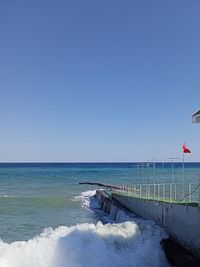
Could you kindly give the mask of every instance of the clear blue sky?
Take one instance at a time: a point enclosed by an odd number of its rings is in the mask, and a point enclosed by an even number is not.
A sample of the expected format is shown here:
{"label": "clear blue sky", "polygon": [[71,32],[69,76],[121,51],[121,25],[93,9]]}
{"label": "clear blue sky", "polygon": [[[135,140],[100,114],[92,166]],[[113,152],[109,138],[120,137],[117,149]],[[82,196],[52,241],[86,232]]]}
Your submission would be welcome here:
{"label": "clear blue sky", "polygon": [[128,161],[139,161],[153,158],[181,157],[181,146],[184,141],[192,149],[192,154],[187,156],[187,161],[200,161],[200,124],[191,124],[191,115],[200,108],[200,0],[170,0],[129,0],[125,1],[111,0],[101,1],[89,0],[47,0],[18,1],[1,0],[0,6],[0,161]]}

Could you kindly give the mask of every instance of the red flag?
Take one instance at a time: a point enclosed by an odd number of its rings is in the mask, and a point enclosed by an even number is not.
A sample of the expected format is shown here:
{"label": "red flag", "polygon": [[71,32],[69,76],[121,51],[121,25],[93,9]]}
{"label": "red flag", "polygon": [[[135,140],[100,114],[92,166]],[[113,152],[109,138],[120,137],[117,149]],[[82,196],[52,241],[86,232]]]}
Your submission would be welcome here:
{"label": "red flag", "polygon": [[190,149],[185,145],[185,142],[182,147],[183,151],[183,153],[191,153]]}

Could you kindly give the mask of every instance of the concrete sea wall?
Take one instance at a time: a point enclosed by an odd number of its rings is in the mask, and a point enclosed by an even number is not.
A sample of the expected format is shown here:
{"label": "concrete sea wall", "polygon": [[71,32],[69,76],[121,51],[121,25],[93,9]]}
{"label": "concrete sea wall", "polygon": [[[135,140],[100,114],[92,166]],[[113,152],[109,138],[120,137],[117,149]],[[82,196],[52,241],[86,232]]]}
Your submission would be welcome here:
{"label": "concrete sea wall", "polygon": [[101,190],[97,190],[96,192],[96,196],[100,205],[102,210],[109,215],[110,218],[115,221],[124,221],[130,219],[128,210],[113,199],[112,199],[110,195],[106,194],[107,193]]}
{"label": "concrete sea wall", "polygon": [[187,206],[171,203],[150,201],[152,200],[137,199],[132,197],[124,196],[113,193],[112,196],[112,200],[116,201],[126,208],[130,211],[143,218],[153,220],[167,231],[171,239],[175,241],[183,247],[187,249],[200,256],[200,208],[197,207]]}

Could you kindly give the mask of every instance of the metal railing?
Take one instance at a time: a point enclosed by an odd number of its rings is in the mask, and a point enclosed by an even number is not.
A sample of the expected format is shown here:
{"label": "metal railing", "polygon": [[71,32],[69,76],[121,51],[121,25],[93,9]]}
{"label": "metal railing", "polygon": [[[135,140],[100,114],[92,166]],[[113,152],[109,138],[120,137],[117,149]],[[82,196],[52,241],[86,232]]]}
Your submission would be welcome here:
{"label": "metal railing", "polygon": [[176,203],[199,203],[200,205],[200,180],[199,178],[199,183],[189,183],[185,184],[181,183],[171,183],[149,184],[141,184],[123,185],[120,190],[116,190],[118,194],[119,193],[125,195],[148,200],[163,201],[169,202],[171,203],[175,202]]}
{"label": "metal railing", "polygon": [[116,193],[150,200],[161,201],[174,202],[186,204],[189,203],[197,203],[200,207],[200,179],[199,168],[188,165],[183,162],[174,162],[175,158],[171,158],[171,162],[156,162],[154,157],[153,161],[149,161],[140,163],[133,164],[130,175],[121,180],[121,188]]}

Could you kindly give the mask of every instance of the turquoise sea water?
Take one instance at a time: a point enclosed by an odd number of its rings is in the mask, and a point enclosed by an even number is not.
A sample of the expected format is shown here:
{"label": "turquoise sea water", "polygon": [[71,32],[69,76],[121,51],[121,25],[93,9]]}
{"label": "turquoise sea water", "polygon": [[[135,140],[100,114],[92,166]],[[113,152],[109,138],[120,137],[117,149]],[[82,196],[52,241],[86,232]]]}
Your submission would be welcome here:
{"label": "turquoise sea water", "polygon": [[[8,247],[11,251],[8,258],[14,253],[11,247],[15,245],[14,241],[24,241],[29,240],[27,244],[36,236],[41,234],[44,230],[50,227],[54,229],[61,226],[70,227],[74,225],[80,224],[81,226],[90,223],[86,231],[91,231],[99,220],[99,216],[89,208],[89,197],[96,188],[92,186],[82,185],[77,184],[81,181],[99,181],[114,184],[128,184],[141,182],[142,183],[154,179],[152,175],[153,171],[149,165],[134,163],[68,163],[53,164],[0,164],[0,236],[2,240],[2,248],[0,245],[0,264],[1,262],[1,248],[5,252]],[[171,163],[158,163],[156,170],[156,179],[161,181],[171,181]],[[192,179],[200,173],[200,163],[188,163],[184,165],[187,179]],[[178,163],[173,165],[173,176],[175,180],[182,180],[182,164]],[[56,262],[53,266],[87,266],[72,263],[67,265]],[[8,263],[5,255],[3,253],[4,266],[19,266],[15,263]],[[30,266],[51,266],[49,263],[34,265],[33,262]],[[98,264],[94,265],[87,262],[88,266],[99,266]],[[135,266],[128,263],[123,266]],[[47,235],[55,235],[55,231]],[[29,266],[26,264],[22,266]]]}
{"label": "turquoise sea water", "polygon": [[99,219],[90,211],[83,208],[78,198],[82,192],[95,188],[77,185],[79,181],[92,180],[106,181],[112,183],[125,177],[129,177],[130,173],[129,168],[117,166],[88,164],[0,164],[0,213],[1,217],[0,224],[0,235],[3,240],[9,242],[16,240],[27,240],[39,233],[46,227],[56,227],[60,225],[72,225],[77,223],[90,222],[95,222]]}
{"label": "turquoise sea water", "polygon": [[[2,240],[10,242],[16,240],[27,240],[35,235],[40,233],[45,227],[56,227],[60,225],[72,225],[77,223],[90,222],[95,222],[99,219],[91,211],[83,208],[78,197],[83,192],[89,190],[95,190],[95,187],[77,185],[81,181],[98,181],[115,184],[145,183],[147,178],[147,171],[149,171],[148,180],[153,180],[153,169],[148,170],[138,163],[73,163],[47,164],[0,164],[0,235]],[[156,165],[156,179],[165,182],[171,179],[171,163],[161,163]],[[191,179],[200,173],[200,163],[185,163],[185,170],[187,179]],[[174,174],[175,180],[181,181],[182,177],[182,163],[174,165]]]}

